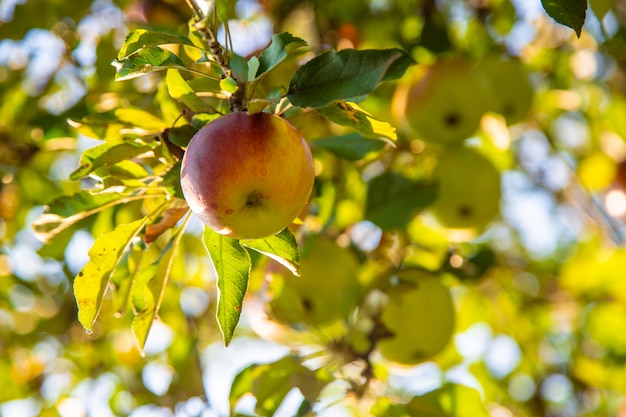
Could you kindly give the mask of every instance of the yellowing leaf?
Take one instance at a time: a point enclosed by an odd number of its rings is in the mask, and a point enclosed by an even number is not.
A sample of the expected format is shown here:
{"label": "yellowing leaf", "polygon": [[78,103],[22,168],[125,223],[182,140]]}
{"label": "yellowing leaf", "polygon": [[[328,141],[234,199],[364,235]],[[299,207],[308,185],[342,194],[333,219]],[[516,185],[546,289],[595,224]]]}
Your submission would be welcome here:
{"label": "yellowing leaf", "polygon": [[91,331],[101,307],[104,294],[113,273],[132,239],[140,232],[147,220],[141,219],[134,222],[118,226],[115,230],[104,234],[97,239],[89,251],[90,260],[77,275],[74,282],[74,293],[78,307],[78,318],[80,322],[87,331]]}
{"label": "yellowing leaf", "polygon": [[336,101],[327,106],[315,109],[321,114],[329,120],[340,125],[352,128],[365,137],[372,139],[387,139],[393,141],[397,139],[396,129],[388,123],[376,119],[370,114],[356,104],[342,101]]}

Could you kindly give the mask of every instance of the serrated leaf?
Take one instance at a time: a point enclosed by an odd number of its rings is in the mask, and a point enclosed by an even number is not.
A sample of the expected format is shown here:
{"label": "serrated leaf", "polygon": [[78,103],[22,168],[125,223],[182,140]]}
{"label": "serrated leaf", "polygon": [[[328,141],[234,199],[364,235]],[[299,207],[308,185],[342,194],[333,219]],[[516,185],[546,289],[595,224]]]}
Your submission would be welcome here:
{"label": "serrated leaf", "polygon": [[146,111],[135,108],[117,108],[114,113],[115,115],[120,121],[138,128],[144,129],[148,131],[157,132],[169,127],[169,125],[161,119]]}
{"label": "serrated leaf", "polygon": [[579,38],[586,18],[587,0],[541,0],[544,10],[556,21],[573,29],[576,33]]}
{"label": "serrated leaf", "polygon": [[223,338],[225,346],[229,345],[241,314],[244,296],[246,292],[251,265],[251,260],[247,251],[240,245],[239,241],[219,234],[205,226],[203,237],[203,242],[211,258],[217,278],[218,297],[217,306],[217,319]]}
{"label": "serrated leaf", "polygon": [[489,417],[489,414],[485,407],[478,391],[472,388],[458,384],[447,384],[440,388],[420,396],[415,397],[405,406],[409,415],[417,415],[425,417]]}
{"label": "serrated leaf", "polygon": [[117,55],[117,59],[121,60],[143,49],[166,44],[178,44],[197,47],[190,39],[184,36],[178,36],[163,32],[149,31],[145,29],[136,29],[127,34],[124,42]]}
{"label": "serrated leaf", "polygon": [[371,180],[368,184],[366,210],[366,218],[386,231],[405,227],[415,214],[430,204],[435,200],[437,188],[433,185],[415,182],[397,173],[387,172]]}
{"label": "serrated leaf", "polygon": [[361,108],[356,104],[338,100],[325,107],[316,108],[316,111],[334,123],[354,129],[362,135],[371,139],[377,139],[386,138],[395,141],[397,137],[395,128],[386,122],[377,120],[370,114]]}
{"label": "serrated leaf", "polygon": [[48,242],[58,234],[72,225],[96,213],[115,205],[122,204],[141,199],[156,197],[156,195],[147,196],[143,195],[130,196],[117,193],[106,193],[93,195],[86,191],[81,191],[74,194],[65,196],[61,196],[50,202],[42,214],[32,225],[34,232],[38,239],[44,242]]}
{"label": "serrated leaf", "polygon": [[299,248],[295,237],[289,228],[286,228],[277,234],[268,238],[251,240],[241,240],[240,244],[245,247],[252,249],[269,257],[280,263],[292,272],[296,276],[300,276],[299,259]]}
{"label": "serrated leaf", "polygon": [[150,150],[149,146],[139,144],[132,142],[120,142],[116,143],[106,142],[84,151],[81,156],[79,167],[70,174],[69,178],[73,180],[78,180],[91,173],[98,167],[108,166],[127,159],[135,157]]}
{"label": "serrated leaf", "polygon": [[120,261],[130,242],[140,231],[145,224],[146,219],[141,219],[131,223],[121,225],[112,231],[101,235],[94,243],[89,251],[90,260],[78,273],[74,282],[74,293],[78,308],[78,317],[79,321],[87,331],[91,331],[101,307],[104,294],[115,268]]}
{"label": "serrated leaf", "polygon": [[361,160],[371,155],[376,153],[385,147],[385,143],[382,141],[368,139],[357,133],[347,134],[347,135],[327,137],[315,140],[311,142],[312,146],[324,149],[342,158],[352,162]]}
{"label": "serrated leaf", "polygon": [[256,78],[271,70],[284,60],[288,55],[290,49],[307,45],[307,42],[302,39],[285,32],[285,33],[276,34],[272,35],[271,43],[260,55],[258,59],[259,65],[253,77]]}
{"label": "serrated leaf", "polygon": [[166,76],[166,80],[168,91],[171,97],[181,102],[191,110],[197,113],[206,112],[211,110],[211,107],[200,98],[184,79],[178,70],[174,69],[169,69]]}
{"label": "serrated leaf", "polygon": [[346,49],[339,51],[328,51],[312,59],[297,70],[290,83],[288,97],[292,104],[302,107],[324,107],[337,100],[348,100],[367,95],[377,87],[379,83],[400,78],[413,61],[411,57],[399,49],[373,50],[363,50]]}
{"label": "serrated leaf", "polygon": [[169,51],[156,46],[142,49],[131,55],[121,59],[116,59],[112,64],[116,69],[115,81],[118,81],[131,79],[152,72],[173,68],[187,70],[184,64],[179,57]]}

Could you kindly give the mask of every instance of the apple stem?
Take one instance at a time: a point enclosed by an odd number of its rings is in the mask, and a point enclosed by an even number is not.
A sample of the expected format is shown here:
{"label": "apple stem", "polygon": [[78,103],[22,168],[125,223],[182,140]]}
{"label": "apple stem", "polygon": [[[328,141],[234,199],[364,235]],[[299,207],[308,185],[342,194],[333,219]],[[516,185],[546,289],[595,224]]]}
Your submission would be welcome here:
{"label": "apple stem", "polygon": [[[237,82],[238,88],[229,98],[230,107],[232,112],[243,111],[243,102],[244,98],[245,84],[238,81],[233,75],[228,59],[227,52],[217,39],[213,28],[215,25],[215,18],[211,27],[207,24],[208,18],[197,4],[195,0],[185,0],[194,13],[194,25],[208,46],[215,61],[214,62],[222,69],[222,79],[231,78]],[[230,38],[227,24],[224,22],[227,40],[227,48]]]}

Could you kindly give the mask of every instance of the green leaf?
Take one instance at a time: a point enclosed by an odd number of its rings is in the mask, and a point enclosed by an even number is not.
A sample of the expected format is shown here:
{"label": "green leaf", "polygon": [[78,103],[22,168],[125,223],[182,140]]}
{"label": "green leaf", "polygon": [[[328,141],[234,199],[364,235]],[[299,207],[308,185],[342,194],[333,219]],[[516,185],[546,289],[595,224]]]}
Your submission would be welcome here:
{"label": "green leaf", "polygon": [[42,214],[32,225],[34,231],[38,239],[47,242],[66,229],[77,222],[103,210],[114,206],[115,205],[122,204],[141,199],[159,197],[156,195],[125,195],[117,193],[90,194],[88,191],[81,191],[71,195],[61,196],[50,202]]}
{"label": "green leaf", "polygon": [[352,162],[361,160],[379,151],[385,147],[385,143],[382,141],[368,139],[357,133],[347,134],[347,135],[327,137],[315,140],[311,142],[312,146],[324,149],[342,158]]}
{"label": "green leaf", "polygon": [[120,136],[120,131],[124,128],[124,124],[120,123],[119,119],[110,112],[108,113],[97,113],[88,115],[80,120],[69,119],[67,123],[77,131],[77,132],[89,137],[102,140],[119,140]]}
{"label": "green leaf", "polygon": [[217,0],[215,5],[218,18],[222,23],[226,24],[230,18],[230,13],[233,6],[236,0]]}
{"label": "green leaf", "polygon": [[166,44],[178,44],[198,47],[190,39],[184,36],[176,36],[168,33],[162,32],[149,31],[145,29],[135,29],[127,35],[123,44],[118,53],[117,58],[118,60],[122,60],[144,49]]}
{"label": "green leaf", "polygon": [[386,122],[377,120],[370,114],[354,103],[345,102],[340,100],[334,102],[329,105],[324,107],[316,108],[316,111],[334,123],[352,128],[364,136],[371,139],[376,139],[387,138],[394,142],[397,138],[396,129]]}
{"label": "green leaf", "polygon": [[87,175],[93,172],[96,168],[104,166],[109,166],[118,162],[133,158],[152,149],[148,146],[139,144],[132,142],[128,142],[114,143],[106,142],[86,150],[82,153],[79,166],[75,171],[70,174],[70,179],[74,180],[78,180]]}
{"label": "green leaf", "polygon": [[349,100],[369,94],[382,82],[400,78],[413,62],[411,57],[399,49],[373,50],[363,50],[345,49],[340,51],[329,51],[314,58],[298,69],[291,80],[288,97],[292,104],[302,107],[324,107],[337,100]]}
{"label": "green leaf", "polygon": [[161,119],[146,111],[135,108],[117,108],[114,113],[115,115],[120,121],[135,127],[155,132],[160,131],[170,126]]}
{"label": "green leaf", "polygon": [[255,411],[260,415],[272,417],[283,402],[289,391],[294,387],[298,388],[306,399],[311,402],[317,401],[322,390],[330,380],[327,373],[323,371],[317,372],[309,369],[300,364],[297,358],[292,356],[286,356],[275,362],[266,364],[253,364],[243,369],[235,378],[232,384],[229,399],[231,410],[235,407],[240,398],[249,393],[253,395],[256,399]]}
{"label": "green leaf", "polygon": [[174,68],[188,70],[178,56],[167,50],[154,46],[139,50],[139,51],[127,57],[113,61],[112,65],[116,68],[115,80],[118,81],[131,79],[151,72]]}
{"label": "green leaf", "polygon": [[424,417],[489,417],[489,414],[485,407],[478,391],[466,386],[455,384],[447,384],[442,387],[421,396],[414,397],[406,406],[407,414]]}
{"label": "green leaf", "polygon": [[274,68],[288,56],[288,53],[291,49],[307,45],[307,42],[302,39],[285,32],[285,33],[276,34],[272,35],[271,43],[260,55],[258,59],[259,65],[254,76],[255,79]]}
{"label": "green leaf", "polygon": [[167,72],[166,80],[168,91],[171,97],[181,102],[191,110],[197,113],[207,112],[211,110],[211,107],[201,99],[185,80],[177,69],[169,69]]}
{"label": "green leaf", "polygon": [[366,219],[374,223],[386,231],[405,227],[416,213],[423,209],[435,200],[437,188],[433,185],[415,182],[397,173],[387,172],[369,181],[367,195]]}
{"label": "green leaf", "polygon": [[132,330],[138,345],[139,349],[143,351],[148,335],[155,318],[157,317],[165,290],[166,285],[169,279],[173,262],[182,234],[183,229],[181,226],[170,239],[158,258],[148,266],[144,267],[138,266],[140,269],[133,281],[131,292],[131,297],[135,313],[135,316],[132,323]]}
{"label": "green leaf", "polygon": [[112,231],[101,235],[94,243],[89,252],[90,261],[78,272],[74,282],[74,293],[78,308],[78,320],[88,332],[92,331],[93,326],[101,307],[104,294],[114,270],[120,261],[130,242],[141,230],[148,219],[144,218],[128,224],[121,225]]}
{"label": "green leaf", "polygon": [[138,263],[138,270],[132,282],[130,297],[133,306],[134,314],[131,327],[138,346],[142,351],[145,343],[156,314],[155,308],[156,304],[155,299],[148,285],[157,273],[159,263],[157,261],[145,266]]}
{"label": "green leaf", "polygon": [[578,37],[580,37],[582,28],[586,18],[587,0],[541,0],[544,9],[554,20],[573,29],[576,33]]}
{"label": "green leaf", "polygon": [[203,237],[203,242],[211,258],[217,278],[218,295],[217,308],[217,320],[222,333],[225,346],[229,344],[232,338],[241,314],[243,301],[246,292],[251,265],[251,260],[247,251],[240,245],[239,241],[219,234],[205,226]]}
{"label": "green leaf", "polygon": [[241,240],[240,244],[245,247],[252,249],[265,255],[277,261],[290,270],[296,276],[300,276],[299,259],[299,251],[296,238],[288,227],[277,234],[268,238],[251,240]]}

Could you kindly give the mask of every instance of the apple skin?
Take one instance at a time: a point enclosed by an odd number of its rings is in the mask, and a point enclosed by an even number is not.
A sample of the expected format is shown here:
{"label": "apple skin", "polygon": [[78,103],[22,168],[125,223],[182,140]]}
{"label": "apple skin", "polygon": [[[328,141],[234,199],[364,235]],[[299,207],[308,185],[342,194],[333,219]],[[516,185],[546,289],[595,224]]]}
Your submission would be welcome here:
{"label": "apple skin", "polygon": [[275,234],[291,224],[306,204],[311,192],[315,175],[312,155],[308,145],[297,129],[279,116],[263,112],[250,115],[244,112],[237,112],[220,117],[202,128],[193,136],[183,157],[181,171],[181,184],[184,196],[192,211],[207,225],[218,233],[237,239],[254,239],[267,237]]}
{"label": "apple skin", "polygon": [[436,218],[443,227],[454,229],[483,229],[500,211],[501,187],[500,171],[486,157],[469,147],[461,147],[450,150],[439,158],[435,173],[439,186],[437,198],[431,208]]}
{"label": "apple skin", "polygon": [[399,271],[396,276],[407,283],[413,284],[413,287],[408,289],[396,288],[389,292],[389,301],[382,311],[380,319],[385,328],[392,333],[391,337],[383,338],[378,341],[377,347],[381,355],[388,360],[403,365],[414,365],[424,361],[443,351],[450,341],[454,332],[456,319],[454,303],[449,289],[441,283],[439,277],[429,272],[411,270]]}
{"label": "apple skin", "polygon": [[534,95],[534,90],[529,78],[526,68],[522,62],[511,57],[503,57],[496,55],[489,55],[478,65],[478,70],[487,83],[488,110],[503,115],[508,125],[511,125],[523,121],[532,106]]}
{"label": "apple skin", "polygon": [[457,144],[468,138],[478,130],[481,119],[486,109],[485,97],[486,85],[471,63],[461,58],[446,58],[429,65],[418,65],[397,88],[393,100],[393,113],[399,122],[418,134],[420,139],[429,142],[445,144]]}
{"label": "apple skin", "polygon": [[361,286],[358,279],[359,262],[355,255],[347,249],[340,246],[332,240],[322,237],[317,237],[312,241],[307,241],[303,247],[300,263],[301,271],[301,277],[294,276],[280,265],[275,264],[266,270],[270,280],[268,288],[270,316],[278,322],[287,325],[294,325],[305,324],[311,326],[322,326],[347,317],[354,309],[358,303],[361,292]]}

